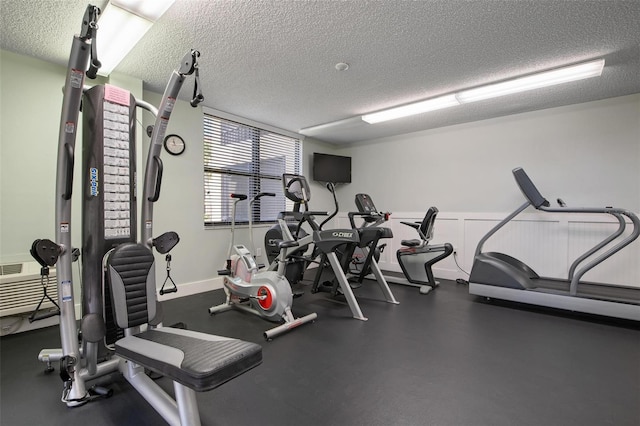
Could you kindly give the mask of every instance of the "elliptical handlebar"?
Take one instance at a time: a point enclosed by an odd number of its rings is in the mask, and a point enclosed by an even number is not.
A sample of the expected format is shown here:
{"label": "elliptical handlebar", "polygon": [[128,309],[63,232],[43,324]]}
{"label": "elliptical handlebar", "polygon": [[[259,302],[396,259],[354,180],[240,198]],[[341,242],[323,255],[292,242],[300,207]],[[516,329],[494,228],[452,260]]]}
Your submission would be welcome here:
{"label": "elliptical handlebar", "polygon": [[361,227],[375,227],[389,220],[392,213],[390,212],[382,212],[377,209],[369,195],[364,193],[358,193],[355,197],[355,202],[358,212],[352,212],[348,213],[352,228],[356,228],[355,222],[354,220],[355,216],[359,216],[363,218],[364,222]]}
{"label": "elliptical handlebar", "polygon": [[322,230],[323,226],[334,217],[338,214],[339,209],[339,205],[335,192],[335,185],[332,183],[328,183],[327,182],[326,187],[331,193],[333,197],[334,201],[335,210],[319,225],[319,229]]}
{"label": "elliptical handlebar", "polygon": [[276,195],[275,193],[271,192],[261,192],[259,193],[253,197],[252,202],[261,198],[265,196],[275,197]]}
{"label": "elliptical handlebar", "polygon": [[389,220],[391,213],[389,212],[379,212],[348,212],[349,220],[352,228],[356,229],[355,218],[357,216],[362,217],[364,220],[362,227],[371,226],[376,226],[380,224]]}

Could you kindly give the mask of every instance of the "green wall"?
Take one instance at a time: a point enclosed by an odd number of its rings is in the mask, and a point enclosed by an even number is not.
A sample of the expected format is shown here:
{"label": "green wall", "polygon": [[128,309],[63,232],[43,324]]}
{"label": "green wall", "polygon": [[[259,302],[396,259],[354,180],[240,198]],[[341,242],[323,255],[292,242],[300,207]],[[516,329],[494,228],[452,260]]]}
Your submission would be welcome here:
{"label": "green wall", "polygon": [[[1,92],[0,117],[0,263],[32,261],[29,251],[32,241],[38,238],[55,239],[55,188],[58,135],[66,67],[0,50],[0,86]],[[203,185],[202,108],[190,108],[189,102],[177,101],[166,133],[177,133],[184,137],[188,147],[184,155],[177,157],[163,155],[164,175],[161,196],[154,208],[154,235],[173,230],[179,233],[182,242],[172,251],[172,276],[178,285],[199,284],[205,288],[217,277],[217,270],[223,267],[229,240],[229,229],[205,230],[203,224]],[[162,95],[143,90],[143,82],[124,75],[112,74],[108,80],[99,79],[95,84],[109,83],[129,90],[138,98],[158,106]],[[138,109],[136,130],[138,151],[137,164],[139,187],[144,171],[149,140],[143,129],[154,121],[150,113]],[[74,177],[74,199],[72,237],[73,245],[79,248],[81,233],[80,182],[81,162],[76,162]],[[335,153],[337,148],[308,138],[303,145],[304,159],[303,170],[311,170],[310,158],[313,152]],[[333,208],[330,194],[322,186],[312,183],[313,207],[320,210]],[[162,285],[166,273],[164,256],[156,254],[158,285]],[[76,158],[80,158],[82,136],[79,128],[76,144]],[[237,241],[248,241],[247,229],[240,228]],[[267,228],[262,227],[255,232],[256,242],[261,241]],[[214,106],[215,98],[205,100]],[[85,80],[85,84],[94,84],[92,80]],[[184,87],[189,87],[192,82],[188,80]]]}

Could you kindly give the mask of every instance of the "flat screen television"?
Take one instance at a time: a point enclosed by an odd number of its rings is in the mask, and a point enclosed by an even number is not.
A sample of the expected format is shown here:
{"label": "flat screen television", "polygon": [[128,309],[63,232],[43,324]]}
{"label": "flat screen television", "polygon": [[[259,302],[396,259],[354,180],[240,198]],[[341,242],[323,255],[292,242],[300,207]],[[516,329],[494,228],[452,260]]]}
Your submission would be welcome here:
{"label": "flat screen television", "polygon": [[351,157],[342,156],[320,153],[313,153],[313,178],[315,181],[338,184],[339,183],[351,183]]}

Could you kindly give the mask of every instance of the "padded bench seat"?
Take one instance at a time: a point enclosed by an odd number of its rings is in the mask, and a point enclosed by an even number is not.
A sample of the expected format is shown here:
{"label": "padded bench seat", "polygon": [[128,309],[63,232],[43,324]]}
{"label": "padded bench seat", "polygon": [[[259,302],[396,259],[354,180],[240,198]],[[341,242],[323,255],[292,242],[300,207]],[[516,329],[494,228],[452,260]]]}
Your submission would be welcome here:
{"label": "padded bench seat", "polygon": [[213,389],[256,366],[262,362],[262,348],[257,344],[240,340],[186,330],[165,327],[146,331],[120,339],[115,343],[117,355],[170,378],[195,391],[207,391]]}

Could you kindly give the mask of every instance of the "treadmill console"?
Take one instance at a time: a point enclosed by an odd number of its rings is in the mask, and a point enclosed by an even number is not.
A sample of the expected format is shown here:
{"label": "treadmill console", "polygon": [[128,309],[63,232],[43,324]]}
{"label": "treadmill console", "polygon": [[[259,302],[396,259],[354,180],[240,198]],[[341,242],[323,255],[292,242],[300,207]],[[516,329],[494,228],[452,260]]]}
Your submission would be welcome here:
{"label": "treadmill console", "polygon": [[512,170],[512,172],[517,183],[525,197],[530,201],[533,206],[537,209],[542,206],[549,207],[549,203],[541,194],[526,173],[522,168],[519,167]]}

